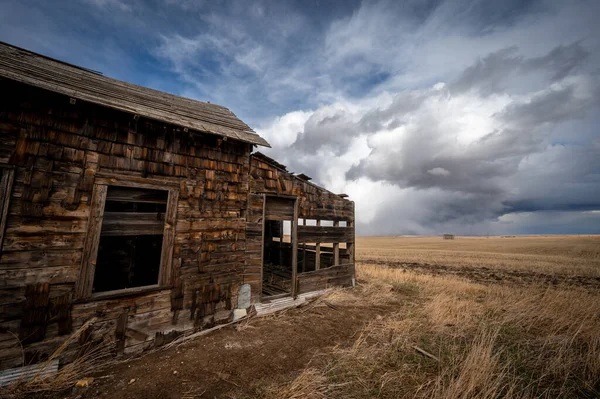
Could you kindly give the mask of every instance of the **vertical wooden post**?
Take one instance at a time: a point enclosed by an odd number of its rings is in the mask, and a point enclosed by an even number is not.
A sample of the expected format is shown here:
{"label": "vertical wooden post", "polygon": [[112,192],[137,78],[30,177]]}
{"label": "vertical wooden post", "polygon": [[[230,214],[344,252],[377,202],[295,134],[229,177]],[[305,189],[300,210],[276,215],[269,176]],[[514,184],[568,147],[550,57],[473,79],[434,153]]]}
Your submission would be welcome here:
{"label": "vertical wooden post", "polygon": [[159,284],[166,287],[170,287],[174,285],[174,282],[172,270],[172,263],[175,240],[175,227],[177,215],[177,208],[179,196],[179,190],[173,189],[169,190],[165,219],[160,266],[159,277]]}
{"label": "vertical wooden post", "polygon": [[[355,242],[354,244],[355,237],[353,233],[353,241],[347,243],[347,250],[349,257],[349,263],[353,265],[355,261],[354,258]],[[354,222],[352,221],[348,221],[347,223],[348,227],[350,227],[354,228]]]}
{"label": "vertical wooden post", "polygon": [[0,255],[1,251],[6,227],[6,220],[7,220],[9,204],[12,191],[12,187],[14,179],[14,169],[10,168],[0,168],[1,175],[2,177],[0,181]]}
{"label": "vertical wooden post", "polygon": [[[316,258],[315,263],[315,270],[320,270],[321,247],[321,245],[320,243],[316,243],[315,258]],[[316,225],[319,226],[321,225],[321,221],[319,218],[316,222]]]}
{"label": "vertical wooden post", "polygon": [[297,282],[298,244],[297,229],[298,221],[299,202],[297,198],[294,202],[294,212],[291,224],[291,233],[292,255],[292,296],[296,298],[297,286]]}
{"label": "vertical wooden post", "polygon": [[82,265],[76,288],[76,298],[84,298],[92,295],[93,282],[101,231],[105,204],[107,192],[107,185],[95,184],[93,190],[90,209],[90,215],[88,223],[88,230],[83,250]]}
{"label": "vertical wooden post", "polygon": [[[302,272],[305,272],[306,270],[306,243],[302,243],[302,251],[303,255],[302,260]],[[306,223],[306,218],[304,218],[303,220],[303,224],[305,227]]]}
{"label": "vertical wooden post", "polygon": [[[338,266],[339,264],[339,257],[340,259],[339,252],[339,242],[337,242],[333,244],[334,254],[334,266]],[[340,222],[338,221],[340,220],[335,220],[334,223],[334,227],[339,227]]]}
{"label": "vertical wooden post", "polygon": [[[263,202],[262,207],[261,230],[261,246],[260,271],[259,294],[260,301],[262,301],[263,293],[264,266],[265,234],[265,228],[266,206],[266,195],[262,193],[262,200]],[[283,230],[281,227],[280,232],[280,260],[281,258],[281,242],[283,238]]]}
{"label": "vertical wooden post", "polygon": [[353,286],[355,283],[356,276],[355,257],[355,245],[356,241],[355,230],[355,224],[354,220],[355,215],[354,210],[355,205],[352,201],[352,218],[347,221],[347,226],[352,228],[352,242],[347,244],[347,250],[349,254],[349,263],[351,264],[352,272],[352,278]]}

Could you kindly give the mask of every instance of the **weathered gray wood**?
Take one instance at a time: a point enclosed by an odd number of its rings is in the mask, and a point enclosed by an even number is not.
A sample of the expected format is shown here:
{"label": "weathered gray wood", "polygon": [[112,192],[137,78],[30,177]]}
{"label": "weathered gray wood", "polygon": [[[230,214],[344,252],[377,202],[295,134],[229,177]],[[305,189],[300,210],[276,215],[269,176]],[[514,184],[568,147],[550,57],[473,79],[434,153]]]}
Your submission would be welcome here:
{"label": "weathered gray wood", "polygon": [[170,189],[169,191],[167,207],[166,211],[164,228],[159,277],[159,283],[164,286],[171,286],[175,283],[172,278],[172,262],[175,239],[177,208],[179,196],[179,191],[175,189]]}
{"label": "weathered gray wood", "polygon": [[87,236],[84,245],[82,262],[80,275],[76,287],[76,298],[84,298],[90,296],[92,292],[96,261],[102,225],[105,201],[107,193],[107,185],[94,185],[92,196]]}
{"label": "weathered gray wood", "polygon": [[315,226],[314,226],[298,226],[298,238],[299,242],[310,243],[331,243],[350,242],[354,241],[353,229],[348,227]]}
{"label": "weathered gray wood", "polygon": [[298,294],[321,290],[335,285],[348,286],[352,284],[353,272],[353,265],[349,264],[343,264],[345,265],[340,265],[304,273],[298,274],[297,278]]}
{"label": "weathered gray wood", "polygon": [[[316,243],[315,254],[315,270],[319,270],[320,269],[321,259],[321,245],[320,243]],[[316,222],[317,227],[321,226],[321,221],[319,218]]]}
{"label": "weathered gray wood", "polygon": [[[152,191],[142,191],[137,187],[112,186],[107,195],[107,200],[112,201],[146,203],[150,203],[167,204],[167,193],[161,184],[160,191],[156,189],[156,185]],[[148,187],[143,187],[143,189],[148,190]]]}
{"label": "weathered gray wood", "polygon": [[[339,264],[340,254],[339,241],[333,244],[334,252],[334,266],[340,265]],[[335,222],[334,220],[334,227],[339,228],[340,223],[337,219]]]}
{"label": "weathered gray wood", "polygon": [[295,199],[293,210],[293,216],[291,224],[291,232],[292,254],[292,262],[291,260],[292,268],[292,295],[294,298],[297,294],[297,281],[296,283],[297,270],[298,234],[298,223],[299,201]]}
{"label": "weathered gray wood", "polygon": [[101,236],[120,236],[143,235],[162,235],[164,230],[166,214],[153,212],[154,213],[119,212],[104,212]]}
{"label": "weathered gray wood", "polygon": [[[260,258],[260,275],[259,294],[259,298],[262,299],[263,286],[264,272],[264,245],[265,233],[266,199],[266,195],[262,193],[262,209],[261,230],[261,235]],[[281,230],[281,234],[283,234],[282,229]]]}
{"label": "weathered gray wood", "polygon": [[[302,272],[305,272],[306,270],[306,244],[304,243],[301,245],[302,249],[303,256],[302,259]],[[306,218],[303,218],[303,220],[302,225],[306,225]]]}
{"label": "weathered gray wood", "polygon": [[0,182],[0,255],[1,257],[7,218],[10,200],[14,178],[14,168],[0,168],[0,172],[2,172],[2,178]]}
{"label": "weathered gray wood", "polygon": [[[348,262],[353,265],[352,266],[352,276],[355,277],[355,245],[354,240],[351,242],[349,242],[345,245],[347,245],[347,250],[349,257]],[[353,237],[355,233],[354,221],[347,221],[348,227],[352,228],[353,232]]]}
{"label": "weathered gray wood", "polygon": [[114,173],[97,172],[95,183],[107,185],[129,187],[151,189],[161,188],[164,190],[170,188],[179,189],[179,183],[167,178],[160,178],[140,177],[128,175],[121,175]]}
{"label": "weathered gray wood", "polygon": [[218,105],[196,101],[109,78],[90,70],[54,60],[13,46],[2,44],[0,48],[0,76],[9,79],[82,100],[135,115],[140,115],[155,120],[203,132],[207,132],[227,138],[257,145],[269,146],[269,144],[226,108]]}
{"label": "weathered gray wood", "polygon": [[270,220],[290,220],[294,217],[292,203],[293,200],[286,198],[281,198],[270,196],[266,197],[267,204],[266,208],[265,219]]}

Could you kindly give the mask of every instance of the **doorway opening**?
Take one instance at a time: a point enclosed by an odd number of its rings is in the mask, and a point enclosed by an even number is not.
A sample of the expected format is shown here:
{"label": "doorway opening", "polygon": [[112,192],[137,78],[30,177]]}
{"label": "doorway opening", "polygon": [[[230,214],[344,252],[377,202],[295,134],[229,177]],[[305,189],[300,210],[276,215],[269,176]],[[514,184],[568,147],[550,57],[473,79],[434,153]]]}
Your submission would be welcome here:
{"label": "doorway opening", "polygon": [[265,197],[265,204],[264,238],[263,245],[263,265],[262,298],[286,296],[292,293],[294,280],[293,259],[294,248],[292,236],[292,231],[294,216],[294,200],[285,198],[273,197]]}

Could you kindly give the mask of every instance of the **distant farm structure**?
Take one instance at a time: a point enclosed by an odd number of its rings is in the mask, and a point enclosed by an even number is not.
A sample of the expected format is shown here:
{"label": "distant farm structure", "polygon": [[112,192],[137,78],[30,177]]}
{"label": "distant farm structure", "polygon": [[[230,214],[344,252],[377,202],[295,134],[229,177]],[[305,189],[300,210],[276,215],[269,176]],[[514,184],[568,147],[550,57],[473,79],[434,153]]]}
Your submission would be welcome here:
{"label": "distant farm structure", "polygon": [[444,234],[443,237],[444,240],[453,240],[455,239],[455,235],[453,234]]}

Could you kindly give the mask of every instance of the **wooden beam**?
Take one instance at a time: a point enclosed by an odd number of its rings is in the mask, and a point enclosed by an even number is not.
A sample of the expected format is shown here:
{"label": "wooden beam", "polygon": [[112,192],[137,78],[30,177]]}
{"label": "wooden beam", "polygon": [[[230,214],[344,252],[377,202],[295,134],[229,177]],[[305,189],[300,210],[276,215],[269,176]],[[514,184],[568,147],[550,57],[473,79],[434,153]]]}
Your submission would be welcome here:
{"label": "wooden beam", "polygon": [[14,168],[1,168],[2,176],[0,183],[0,255],[2,252],[2,247],[6,225],[10,200],[14,178]]}
{"label": "wooden beam", "polygon": [[76,291],[76,297],[80,299],[91,296],[92,292],[95,269],[102,225],[105,202],[107,191],[107,186],[95,184],[93,190],[91,202],[87,236],[84,244],[82,262],[80,276],[77,282]]}
{"label": "wooden beam", "polygon": [[293,218],[291,224],[291,230],[292,252],[292,296],[295,297],[297,289],[297,278],[296,280],[297,272],[297,263],[298,241],[298,224],[299,202],[297,198],[294,203]]}
{"label": "wooden beam", "polygon": [[117,186],[142,188],[153,189],[161,188],[165,189],[169,188],[174,189],[179,189],[179,183],[172,180],[174,179],[166,178],[160,178],[140,177],[128,175],[122,175],[98,171],[95,176],[95,183],[99,184]]}
{"label": "wooden beam", "polygon": [[[262,202],[262,208],[261,229],[261,243],[260,266],[261,264],[260,271],[259,294],[259,301],[262,301],[263,282],[264,276],[264,252],[265,230],[265,216],[266,198],[266,194],[261,194]],[[281,237],[279,245],[280,247],[280,258],[281,256],[281,243],[283,235],[283,230],[281,227],[280,232]]]}
{"label": "wooden beam", "polygon": [[352,228],[353,232],[353,238],[352,242],[349,242],[345,245],[347,245],[347,251],[349,255],[349,262],[352,266],[352,278],[354,279],[356,278],[355,269],[355,237],[354,224],[354,220],[347,222],[347,225]]}
{"label": "wooden beam", "polygon": [[[302,245],[303,258],[302,259],[302,272],[305,272],[306,270],[306,246],[304,242]],[[306,218],[303,218],[303,223],[302,223],[305,227],[306,223]]]}
{"label": "wooden beam", "polygon": [[339,221],[335,221],[333,226],[298,226],[298,238],[299,242],[310,243],[322,243],[349,242],[354,240],[353,233],[353,229],[350,227],[339,227]]}
{"label": "wooden beam", "polygon": [[170,287],[174,285],[172,274],[172,262],[175,239],[176,220],[177,214],[177,208],[179,196],[179,190],[175,189],[169,189],[168,199],[163,234],[163,238],[161,255],[159,277],[159,284],[163,286]]}
{"label": "wooden beam", "polygon": [[[334,251],[334,266],[338,266],[339,264],[340,253],[339,242],[335,242],[333,245]],[[334,227],[340,228],[339,227],[340,221],[334,221]]]}
{"label": "wooden beam", "polygon": [[[320,268],[321,249],[321,245],[320,243],[316,243],[315,256],[315,270],[319,270]],[[320,227],[321,223],[321,221],[319,218],[316,223],[317,227]]]}

